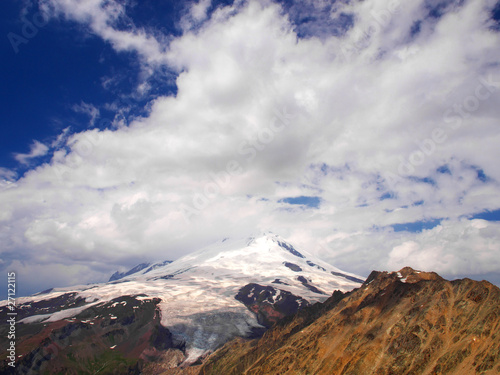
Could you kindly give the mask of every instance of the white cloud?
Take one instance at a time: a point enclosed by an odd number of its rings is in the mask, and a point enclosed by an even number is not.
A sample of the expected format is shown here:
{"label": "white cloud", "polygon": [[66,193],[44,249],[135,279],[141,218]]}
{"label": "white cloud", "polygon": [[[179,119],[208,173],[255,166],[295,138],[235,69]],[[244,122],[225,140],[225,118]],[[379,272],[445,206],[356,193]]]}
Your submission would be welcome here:
{"label": "white cloud", "polygon": [[[152,101],[149,114],[115,130],[81,132],[68,136],[65,149],[56,151],[51,162],[30,171],[11,188],[0,193],[5,225],[0,228],[5,251],[4,261],[25,259],[27,268],[65,258],[64,264],[76,264],[103,273],[111,273],[118,263],[131,265],[144,259],[172,259],[226,235],[240,235],[260,229],[278,232],[344,269],[366,275],[373,268],[394,268],[407,263],[447,274],[500,272],[496,260],[500,232],[494,222],[478,229],[477,222],[459,219],[464,215],[499,207],[498,197],[500,176],[497,120],[500,114],[500,72],[497,65],[499,35],[487,27],[487,15],[494,2],[474,0],[450,10],[439,19],[424,19],[425,9],[423,0],[399,7],[393,15],[382,1],[355,2],[335,11],[353,13],[355,25],[344,35],[298,38],[284,11],[276,4],[256,1],[218,9],[196,29],[173,40],[138,29],[116,30],[113,21],[125,16],[125,7],[109,1],[104,8],[99,1],[52,0],[43,2],[67,18],[89,25],[92,31],[111,43],[117,51],[136,50],[145,69],[152,64],[165,64],[179,72],[176,96],[160,97]],[[441,226],[421,233],[393,232],[389,225],[445,217]],[[290,207],[278,202],[282,197],[319,195],[323,204],[316,210]],[[420,34],[410,37],[410,27],[417,19],[422,21]],[[392,16],[379,24],[372,12]],[[397,172],[410,167],[412,179]],[[186,207],[196,211],[186,223]],[[439,173],[436,169],[446,165],[450,173]],[[489,179],[478,179],[478,167]],[[60,283],[70,282],[68,275],[61,275]]]}
{"label": "white cloud", "polygon": [[[0,189],[5,189],[10,188],[15,186],[15,181],[17,177],[17,173],[9,169],[0,167]],[[0,214],[0,221],[5,220],[6,217],[4,212]]]}
{"label": "white cloud", "polygon": [[14,180],[17,176],[17,174],[13,171],[6,168],[1,168],[0,166],[0,178],[4,179],[5,180],[10,180],[10,181]]}
{"label": "white cloud", "polygon": [[30,147],[30,152],[26,154],[18,153],[14,154],[14,158],[19,162],[23,164],[29,164],[31,160],[32,159],[47,155],[49,148],[44,144],[38,141],[34,140],[31,146]]}
{"label": "white cloud", "polygon": [[201,21],[207,18],[207,11],[208,9],[211,5],[211,0],[200,0],[200,1],[192,6],[190,12],[193,18],[197,21]]}
{"label": "white cloud", "polygon": [[207,19],[208,15],[208,10],[212,4],[212,0],[200,0],[197,2],[193,2],[189,8],[188,13],[180,20],[180,24],[183,30],[186,31],[195,28],[201,24],[201,23]]}
{"label": "white cloud", "polygon": [[70,133],[70,127],[67,127],[62,130],[62,132],[52,141],[51,146],[53,148],[58,148],[62,147],[65,143]]}
{"label": "white cloud", "polygon": [[[90,118],[89,122],[89,126],[91,127],[95,124],[95,120],[99,117],[100,113],[99,109],[94,106],[94,105],[86,103],[82,101],[80,104],[77,104],[73,105],[72,109],[77,113],[82,113],[88,115]],[[67,132],[66,129],[63,132],[64,135]]]}
{"label": "white cloud", "polygon": [[498,246],[498,240],[500,233],[500,225],[482,220],[463,220],[459,222],[448,222],[415,236],[415,240],[404,242],[400,245],[394,247],[389,254],[388,265],[393,271],[408,265],[418,269],[431,269],[439,273],[448,275],[471,274],[478,274],[498,271],[500,264],[500,250]]}
{"label": "white cloud", "polygon": [[40,8],[45,14],[53,16],[62,16],[68,20],[79,22],[89,27],[91,31],[101,37],[112,45],[119,52],[126,51],[137,52],[146,63],[155,65],[162,62],[165,48],[161,40],[156,39],[158,36],[148,34],[144,29],[136,28],[129,30],[122,30],[115,28],[117,21],[127,18],[125,4],[113,0],[109,1],[97,0],[78,1],[76,0],[39,0],[39,4]]}

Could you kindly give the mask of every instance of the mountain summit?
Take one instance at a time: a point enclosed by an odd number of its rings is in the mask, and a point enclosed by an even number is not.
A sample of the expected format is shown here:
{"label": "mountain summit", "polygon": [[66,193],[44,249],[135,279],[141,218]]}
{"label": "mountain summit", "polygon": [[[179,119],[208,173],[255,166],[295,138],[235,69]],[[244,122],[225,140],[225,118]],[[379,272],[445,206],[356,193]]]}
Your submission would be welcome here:
{"label": "mountain summit", "polygon": [[[54,289],[47,293],[18,299],[19,332],[26,332],[18,349],[21,355],[19,368],[30,370],[69,368],[73,366],[83,371],[90,371],[71,354],[81,350],[78,355],[100,364],[101,353],[107,353],[116,359],[107,362],[107,366],[124,358],[135,358],[136,363],[156,361],[166,356],[176,365],[193,363],[235,337],[256,337],[280,319],[316,302],[325,301],[334,290],[347,291],[360,286],[363,281],[360,277],[340,270],[318,259],[302,249],[298,249],[278,235],[269,233],[260,236],[234,240],[225,239],[170,263],[143,264],[124,274],[119,274],[108,283]],[[55,345],[64,356],[47,354],[49,345]],[[7,303],[1,302],[0,310],[5,310]],[[75,358],[74,362],[68,364],[68,358]]]}

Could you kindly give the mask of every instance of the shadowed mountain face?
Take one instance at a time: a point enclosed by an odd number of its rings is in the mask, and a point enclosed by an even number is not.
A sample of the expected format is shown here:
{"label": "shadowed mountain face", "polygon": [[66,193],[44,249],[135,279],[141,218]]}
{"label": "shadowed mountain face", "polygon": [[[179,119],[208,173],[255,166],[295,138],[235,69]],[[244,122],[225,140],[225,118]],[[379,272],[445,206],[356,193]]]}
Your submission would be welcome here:
{"label": "shadowed mountain face", "polygon": [[463,375],[500,373],[500,289],[486,281],[478,282],[467,279],[448,282],[436,274],[415,271],[410,268],[404,268],[399,273],[373,272],[360,288],[348,293],[335,292],[326,302],[316,304],[300,311],[293,317],[284,318],[258,340],[235,339],[215,352],[206,360],[199,373],[204,375],[215,374],[314,374],[391,375],[444,374]]}
{"label": "shadowed mountain face", "polygon": [[[0,365],[0,374],[68,374],[91,373],[116,374],[138,374],[144,363],[152,362],[160,358],[164,359],[167,353],[177,357],[177,364],[184,361],[183,344],[174,341],[169,330],[161,325],[158,306],[160,299],[145,300],[140,296],[124,296],[105,303],[88,308],[71,318],[50,322],[38,322],[17,325],[17,352],[26,354],[19,357],[14,368],[8,366],[4,358]],[[55,300],[47,301],[47,304],[64,302],[63,297]],[[3,337],[7,327],[3,324],[0,328]],[[66,301],[71,301],[69,306],[73,306],[72,296],[67,296]]]}

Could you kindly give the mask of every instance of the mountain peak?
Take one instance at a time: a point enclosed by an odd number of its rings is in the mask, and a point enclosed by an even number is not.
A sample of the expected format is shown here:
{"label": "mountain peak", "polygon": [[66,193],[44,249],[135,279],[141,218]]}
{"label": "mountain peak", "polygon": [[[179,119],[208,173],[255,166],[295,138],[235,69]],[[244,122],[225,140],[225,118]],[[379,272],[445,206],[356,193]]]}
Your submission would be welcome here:
{"label": "mountain peak", "polygon": [[366,280],[364,284],[366,285],[370,284],[375,281],[382,283],[386,281],[391,282],[397,281],[405,283],[416,283],[420,281],[425,280],[429,281],[432,280],[436,281],[445,280],[435,272],[428,272],[416,270],[412,268],[407,266],[398,271],[393,272],[381,271],[372,271]]}
{"label": "mountain peak", "polygon": [[[260,236],[255,236],[249,237],[248,246],[256,245],[255,246],[261,245],[264,248],[274,250],[280,249],[288,252],[297,257],[305,259],[306,257],[302,253],[295,249],[293,245],[291,244],[281,236],[270,231],[262,232]],[[276,245],[279,247],[277,249]]]}
{"label": "mountain peak", "polygon": [[121,272],[117,271],[110,277],[109,282],[118,280],[130,275],[138,272],[144,269],[149,266],[150,266],[150,263],[141,263],[126,272]]}

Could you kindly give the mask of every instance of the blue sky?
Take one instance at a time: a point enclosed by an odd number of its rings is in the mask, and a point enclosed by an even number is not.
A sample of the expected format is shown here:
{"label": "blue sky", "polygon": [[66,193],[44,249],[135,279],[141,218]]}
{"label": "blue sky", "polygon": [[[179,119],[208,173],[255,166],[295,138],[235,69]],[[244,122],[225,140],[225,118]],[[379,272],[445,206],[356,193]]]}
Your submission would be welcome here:
{"label": "blue sky", "polygon": [[140,262],[178,257],[221,238],[272,230],[346,271],[366,275],[373,269],[399,269],[406,265],[437,271],[445,276],[486,275],[492,280],[500,280],[499,166],[500,69],[499,36],[500,3],[492,0],[445,1],[436,8],[421,0],[405,5],[375,0],[360,2],[328,1],[119,1],[5,0],[2,15],[0,53],[1,94],[0,197],[1,270],[17,270],[24,280],[20,290],[25,294],[55,286],[106,280],[116,269],[125,270]]}
{"label": "blue sky", "polygon": [[[41,12],[35,4],[27,8],[22,1],[5,1],[5,10],[2,16],[2,42],[1,79],[3,86],[1,97],[4,116],[2,123],[3,133],[0,158],[2,167],[11,168],[21,174],[27,169],[17,164],[13,154],[29,152],[33,139],[50,143],[68,126],[74,133],[93,127],[109,127],[115,113],[102,108],[107,104],[122,100],[137,106],[132,110],[139,111],[157,92],[143,98],[131,97],[140,79],[140,67],[132,53],[116,53],[110,45],[92,33],[84,33],[77,24],[54,19],[26,35],[31,37],[25,38],[23,32],[27,19],[31,24]],[[176,20],[182,8],[178,2],[169,1],[160,3],[145,1],[138,7],[130,7],[136,24],[160,29],[168,34],[178,34]],[[83,103],[92,104],[104,112],[95,124],[89,125],[89,115],[74,110],[74,106]],[[175,82],[168,80],[166,75],[157,80],[164,94],[175,90]],[[14,36],[9,37],[10,32],[22,38],[22,43]],[[104,87],[103,82],[110,79],[114,80]],[[34,164],[41,162],[35,159]]]}
{"label": "blue sky", "polygon": [[303,206],[309,208],[317,208],[319,207],[321,203],[320,198],[316,197],[298,196],[300,197],[290,197],[281,199],[281,203],[282,202],[292,205],[296,205]]}

